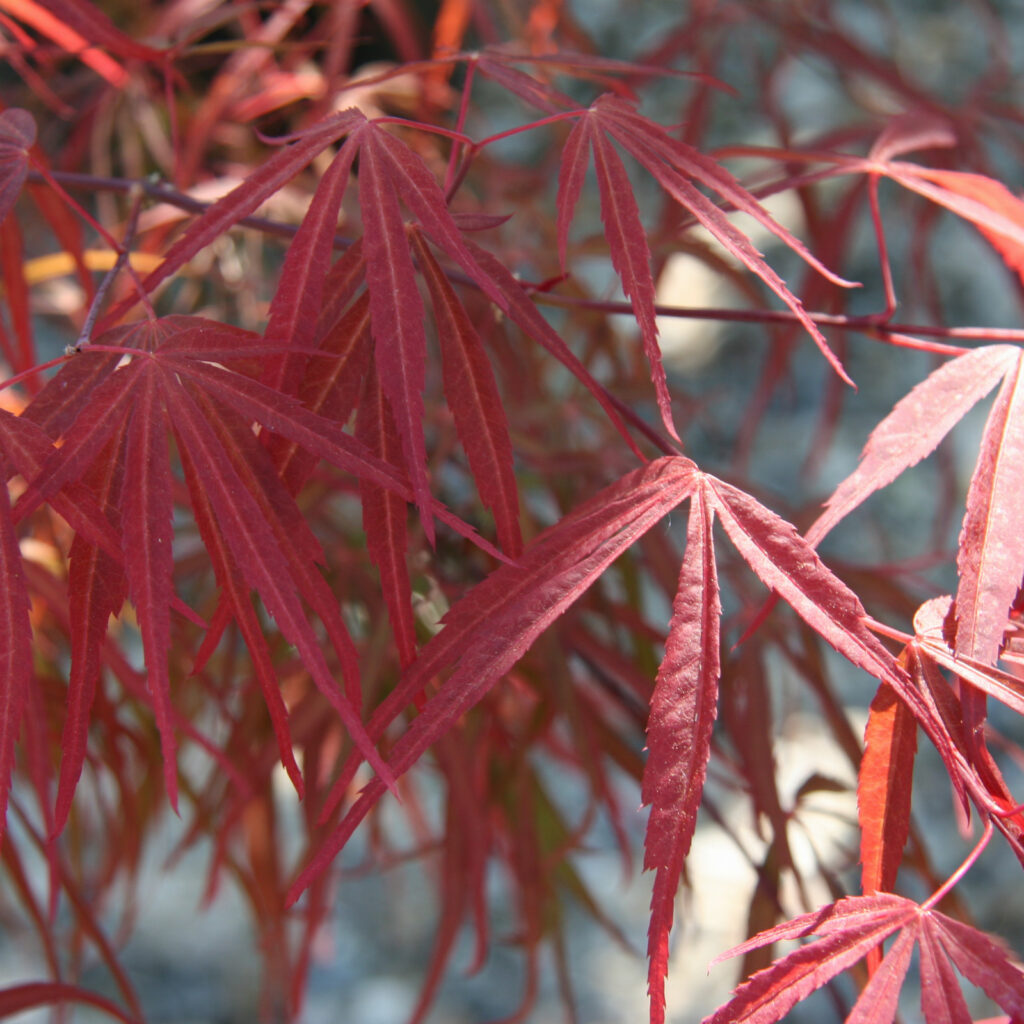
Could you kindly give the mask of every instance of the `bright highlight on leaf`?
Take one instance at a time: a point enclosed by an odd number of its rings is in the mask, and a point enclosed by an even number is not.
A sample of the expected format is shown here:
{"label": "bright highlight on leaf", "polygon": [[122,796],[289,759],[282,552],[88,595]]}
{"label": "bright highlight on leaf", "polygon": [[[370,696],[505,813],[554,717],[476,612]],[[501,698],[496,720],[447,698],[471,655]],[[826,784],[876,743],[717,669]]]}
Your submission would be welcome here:
{"label": "bright highlight on leaf", "polygon": [[[1022,116],[998,10],[976,20],[988,44],[983,75],[965,77],[955,106],[929,91],[882,4],[869,50],[826,3],[681,5],[651,37],[642,5],[621,5],[630,60],[609,54],[587,4],[443,0],[423,21],[403,0],[208,6],[142,1],[113,19],[91,0],[0,0],[5,89],[0,116],[0,368],[0,854],[5,920],[35,933],[43,980],[0,988],[0,1015],[80,1003],[125,1022],[143,1019],[141,1003],[104,927],[118,900],[146,905],[148,840],[169,805],[180,815],[178,848],[205,850],[205,903],[228,883],[245,898],[265,964],[261,1016],[299,1022],[311,967],[322,959],[335,896],[356,872],[412,869],[435,893],[437,934],[409,1024],[448,1014],[444,981],[453,966],[485,970],[498,943],[522,956],[522,981],[481,1013],[511,1022],[537,1016],[549,969],[572,1018],[576,965],[570,904],[632,953],[642,934],[615,920],[584,859],[606,844],[633,870],[640,806],[647,813],[642,862],[651,886],[646,966],[650,1024],[707,1014],[673,993],[673,942],[685,973],[691,937],[735,927],[743,963],[707,1024],[774,1024],[824,987],[847,1024],[893,1024],[908,972],[918,970],[925,1024],[971,1024],[968,981],[1016,1021],[1024,1019],[1024,969],[999,940],[966,923],[967,875],[991,845],[1024,862],[1024,806],[1016,788],[1024,697],[1023,331],[956,308],[937,224],[966,219],[1006,264],[1005,294],[1024,271],[1024,201],[993,171],[1019,156]],[[685,371],[661,351],[665,317],[739,326],[707,365]],[[751,886],[707,893],[697,859],[709,825],[749,869]],[[912,530],[860,535],[877,491],[920,471],[923,484],[901,508]],[[882,381],[902,396],[872,429],[856,466],[843,441]],[[939,444],[984,400],[982,436],[970,469]],[[810,126],[795,90],[810,72],[829,96],[830,123]],[[681,256],[703,270],[661,305],[666,265]],[[973,830],[981,834],[948,877],[935,865],[935,843],[953,847]],[[79,971],[100,962],[117,992],[109,999],[78,987]],[[935,771],[951,814],[924,813],[918,796]],[[800,239],[767,211],[776,196],[800,205]],[[839,273],[854,264],[871,286],[855,308]],[[769,263],[743,225],[751,220],[787,259]],[[704,275],[740,291],[743,309],[701,289]],[[907,392],[906,348],[932,359]],[[818,467],[840,481],[822,511]],[[842,528],[844,561],[818,544]],[[857,366],[864,393],[851,396],[845,366]],[[860,895],[841,894],[860,863]],[[868,707],[863,742],[851,723]],[[799,432],[775,416],[796,410]]]}

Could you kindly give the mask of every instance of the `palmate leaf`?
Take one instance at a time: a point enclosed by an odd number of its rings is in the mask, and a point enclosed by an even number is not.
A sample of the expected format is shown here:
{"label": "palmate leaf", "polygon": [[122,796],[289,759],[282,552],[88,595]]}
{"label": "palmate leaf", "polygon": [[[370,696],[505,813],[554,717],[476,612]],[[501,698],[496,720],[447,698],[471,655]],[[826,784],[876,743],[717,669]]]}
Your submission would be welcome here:
{"label": "palmate leaf", "polygon": [[768,930],[716,958],[714,963],[781,940],[818,936],[814,941],[784,956],[740,985],[730,1000],[707,1018],[703,1024],[775,1024],[799,1001],[854,964],[892,934],[900,933],[857,1001],[846,1024],[893,1024],[899,991],[916,943],[920,942],[922,1003],[926,1024],[967,1024],[970,1020],[949,963],[1016,1019],[1024,1012],[1024,972],[1000,943],[978,930],[897,895],[879,894],[847,898]]}
{"label": "palmate leaf", "polygon": [[673,923],[675,898],[683,865],[692,841],[708,763],[712,730],[716,715],[720,665],[720,601],[712,538],[713,509],[709,507],[704,487],[700,486],[691,497],[686,549],[663,661],[658,673],[647,728],[649,754],[643,773],[642,802],[652,805],[645,838],[644,868],[657,871],[652,894],[648,952],[650,962],[648,983],[652,1024],[662,1024],[665,1018],[664,982],[668,965],[668,938]]}
{"label": "palmate leaf", "polygon": [[[738,210],[750,215],[818,272],[837,285],[848,287],[853,284],[834,274],[821,264],[798,239],[776,222],[752,195],[746,190],[720,165],[697,150],[671,137],[663,128],[639,114],[630,104],[615,96],[599,97],[584,116],[594,123],[596,131],[607,133],[638,161],[659,183],[666,192],[701,224],[738,260],[765,283],[794,313],[833,368],[845,382],[852,384],[826,340],[799,300],[766,262],[747,237],[733,226],[724,213],[695,186],[695,182],[713,190]],[[634,289],[639,301],[646,306],[646,288],[635,288],[639,281],[622,279],[627,295]],[[644,316],[653,318],[653,298]],[[609,179],[606,186],[612,190],[615,184]]]}
{"label": "palmate leaf", "polygon": [[898,896],[881,894],[872,896],[846,898],[820,910],[806,914],[768,930],[715,958],[715,963],[779,941],[817,935],[818,939],[781,958],[740,985],[730,1000],[705,1020],[704,1024],[770,1024],[782,1019],[795,1004],[856,963],[887,937],[918,920],[917,904]]}
{"label": "palmate leaf", "polygon": [[[408,488],[389,466],[376,460],[336,426],[275,392],[228,370],[202,362],[205,356],[227,361],[233,353],[248,358],[267,349],[256,335],[192,318],[171,318],[131,335],[117,334],[120,342],[135,340],[141,346],[123,368],[101,378],[64,435],[64,444],[50,454],[20,500],[17,512],[22,516],[56,490],[83,478],[111,436],[126,425],[126,508],[121,540],[130,593],[139,613],[152,698],[164,748],[168,790],[173,800],[175,763],[166,663],[170,607],[175,600],[171,583],[170,476],[167,434],[169,425],[192,460],[239,568],[301,653],[316,682],[338,712],[363,755],[389,780],[388,770],[368,740],[353,704],[359,697],[354,651],[329,589],[316,566],[321,551],[248,425],[265,418],[303,444],[315,438],[317,452],[377,478],[383,487],[409,497]],[[303,609],[303,599],[319,615],[343,664],[349,695],[341,693]],[[233,426],[217,408],[220,401],[248,418]],[[105,351],[88,349],[73,361],[109,358]],[[293,416],[302,416],[302,430],[287,430]]]}
{"label": "palmate leaf", "polygon": [[[393,746],[388,766],[398,775],[406,771],[517,662],[541,632],[586,591],[617,556],[690,494],[695,482],[695,466],[683,457],[665,457],[629,473],[539,536],[514,565],[503,565],[465,595],[444,617],[444,628],[424,646],[393,692],[376,709],[367,728],[376,739],[438,673],[455,666],[452,672]],[[325,842],[316,849],[288,893],[292,903],[317,874],[323,872],[385,790],[373,779]],[[338,802],[351,775],[351,764],[336,783],[324,814]]]}

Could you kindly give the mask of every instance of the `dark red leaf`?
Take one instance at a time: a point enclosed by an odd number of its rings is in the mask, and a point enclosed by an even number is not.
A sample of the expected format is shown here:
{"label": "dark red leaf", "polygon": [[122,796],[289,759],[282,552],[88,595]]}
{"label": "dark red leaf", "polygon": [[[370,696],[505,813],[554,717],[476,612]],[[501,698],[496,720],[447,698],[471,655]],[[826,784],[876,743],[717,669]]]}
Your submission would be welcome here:
{"label": "dark red leaf", "polygon": [[394,414],[402,444],[405,465],[427,539],[433,545],[434,534],[426,460],[423,395],[426,360],[426,340],[423,308],[397,196],[377,134],[368,132],[360,152],[359,198],[364,227],[363,241],[376,362],[382,387]]}
{"label": "dark red leaf", "polygon": [[601,200],[601,214],[613,266],[632,305],[635,318],[640,330],[663,423],[672,437],[678,439],[671,412],[671,399],[661,358],[655,310],[655,290],[646,233],[626,170],[614,148],[600,129],[593,126],[591,117],[584,117],[595,166]]}
{"label": "dark red leaf", "polygon": [[[32,631],[29,616],[29,598],[19,545],[13,522],[7,489],[4,484],[0,501],[0,640],[0,840],[5,834],[8,797],[15,760],[15,745],[18,738],[33,670]],[[8,474],[0,453],[0,469],[5,482]]]}
{"label": "dark red leaf", "polygon": [[[407,506],[403,499],[371,482],[361,479],[362,519],[367,541],[367,552],[380,573],[381,585],[402,669],[414,660],[417,646],[411,599],[412,591],[406,559],[408,545]],[[401,457],[401,447],[389,405],[378,380],[375,368],[371,364],[357,416],[356,437],[382,461],[393,463]]]}
{"label": "dark red leaf", "polygon": [[523,549],[519,521],[519,500],[513,464],[513,454],[504,407],[488,358],[468,315],[420,234],[416,232],[412,237],[418,261],[431,295],[441,347],[445,393],[455,421],[457,432],[468,457],[471,471],[484,504],[492,511],[498,536],[504,550],[514,558]]}
{"label": "dark red leaf", "polygon": [[775,1024],[798,1002],[859,960],[892,933],[914,921],[918,914],[917,904],[893,895],[844,898],[836,903],[768,930],[716,958],[714,963],[781,940],[818,935],[818,939],[781,958],[740,985],[730,1000],[705,1020],[707,1024]]}
{"label": "dark red leaf", "polygon": [[109,999],[80,987],[60,982],[28,982],[0,990],[0,1016],[10,1016],[33,1008],[54,1005],[81,1004],[93,1007],[128,1024],[140,1024],[140,1018],[128,1015]]}
{"label": "dark red leaf", "polygon": [[281,538],[267,522],[265,511],[241,479],[213,429],[193,401],[182,391],[175,399],[173,425],[180,443],[187,447],[218,521],[224,525],[224,535],[236,563],[249,585],[259,593],[267,609],[289,641],[297,647],[305,665],[317,686],[338,713],[358,749],[383,779],[390,785],[391,774],[367,736],[356,710],[336,682],[317,638],[305,615],[286,552],[281,550]]}
{"label": "dark red leaf", "polygon": [[[268,346],[307,348],[314,345],[319,314],[324,304],[324,286],[330,267],[341,202],[346,188],[357,147],[357,140],[351,136],[342,146],[320,181],[297,233],[290,244],[280,275],[278,286],[270,306],[264,338]],[[279,376],[263,376],[263,382],[293,394],[294,390],[284,371],[286,364],[282,358]]]}
{"label": "dark red leaf", "polygon": [[27,176],[28,168],[28,151],[36,139],[36,127],[33,118],[27,111],[17,108],[11,108],[0,112],[0,222],[13,207]]}
{"label": "dark red leaf", "polygon": [[709,758],[712,730],[716,715],[720,664],[720,601],[712,538],[713,509],[709,508],[703,486],[698,486],[691,497],[686,546],[664,657],[658,673],[647,726],[648,756],[643,775],[642,801],[652,806],[645,838],[644,868],[657,871],[652,895],[648,951],[650,962],[648,982],[652,1024],[662,1024],[665,1018],[664,980],[668,969],[668,941],[674,918],[675,898],[681,873],[694,833]]}
{"label": "dark red leaf", "polygon": [[[694,483],[694,464],[683,457],[668,457],[653,462],[617,481],[537,538],[515,565],[503,565],[474,588],[444,616],[444,628],[425,645],[396,688],[375,711],[368,726],[372,736],[378,736],[437,673],[454,664],[454,670],[393,747],[389,765],[397,775],[405,772],[516,663],[542,631],[586,591],[616,557],[691,493]],[[384,791],[373,779],[328,839],[318,848],[288,893],[292,903],[315,876],[325,869]]]}
{"label": "dark red leaf", "polygon": [[615,97],[603,96],[591,106],[591,116],[648,170],[669,194],[695,217],[727,250],[756,275],[793,311],[840,377],[852,384],[821,332],[808,315],[802,304],[766,262],[747,237],[734,227],[722,211],[694,186],[692,179],[716,191],[723,199],[754,218],[831,282],[845,286],[851,285],[824,267],[801,242],[778,224],[757,201],[721,166],[692,147],[672,138],[658,125],[641,116],[631,105]]}
{"label": "dark red leaf", "polygon": [[172,481],[164,410],[158,370],[150,358],[142,357],[133,399],[132,413],[127,431],[122,532],[129,595],[137,613],[145,654],[147,679],[163,753],[166,788],[171,805],[177,811],[177,765],[168,673],[168,653],[170,649],[170,608],[173,591],[173,525]]}
{"label": "dark red leaf", "polygon": [[980,988],[1004,1010],[1016,1018],[1024,1017],[1024,970],[1003,944],[985,933],[933,910],[930,915],[935,925],[936,937],[956,967],[967,979]]}
{"label": "dark red leaf", "polygon": [[[123,566],[106,552],[77,534],[71,546],[68,577],[68,598],[71,633],[71,666],[68,684],[67,707],[61,742],[61,764],[54,815],[54,835],[63,831],[85,759],[91,709],[101,669],[101,647],[106,636],[110,616],[118,614],[128,591]],[[105,511],[116,521],[120,520],[118,509],[122,496],[124,427],[108,441],[108,449],[97,460],[87,480]]]}
{"label": "dark red leaf", "polygon": [[903,929],[860,995],[845,1024],[892,1024],[896,1016],[900,990],[907,973],[920,928],[917,922]]}

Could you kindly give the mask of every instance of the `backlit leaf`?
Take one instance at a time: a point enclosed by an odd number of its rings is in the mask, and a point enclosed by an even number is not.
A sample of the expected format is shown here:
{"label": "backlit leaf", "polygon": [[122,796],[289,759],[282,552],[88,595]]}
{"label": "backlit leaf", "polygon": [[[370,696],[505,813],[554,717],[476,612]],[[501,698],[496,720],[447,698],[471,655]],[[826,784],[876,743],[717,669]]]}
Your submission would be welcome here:
{"label": "backlit leaf", "polygon": [[691,497],[686,546],[664,658],[659,670],[647,728],[649,754],[643,774],[642,801],[652,806],[645,838],[644,868],[657,871],[652,895],[648,953],[650,960],[648,984],[652,1024],[660,1024],[665,1018],[664,980],[668,969],[668,937],[673,924],[676,891],[694,832],[710,754],[710,741],[716,713],[720,667],[719,634],[721,609],[712,538],[713,509],[709,509],[703,487],[698,487]]}

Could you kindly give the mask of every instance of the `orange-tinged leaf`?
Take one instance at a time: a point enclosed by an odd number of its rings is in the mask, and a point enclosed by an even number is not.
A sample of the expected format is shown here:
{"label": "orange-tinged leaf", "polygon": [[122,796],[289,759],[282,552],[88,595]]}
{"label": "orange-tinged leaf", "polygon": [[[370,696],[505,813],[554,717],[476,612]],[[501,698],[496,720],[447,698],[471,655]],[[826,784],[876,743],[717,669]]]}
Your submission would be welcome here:
{"label": "orange-tinged leaf", "polygon": [[115,88],[124,87],[129,77],[121,66],[77,31],[63,17],[32,0],[0,0],[0,8],[38,31],[69,53],[74,55],[100,75]]}
{"label": "orange-tinged leaf", "polygon": [[712,537],[713,509],[709,508],[703,486],[698,486],[691,498],[686,546],[664,657],[658,673],[647,727],[648,757],[643,773],[642,801],[652,806],[645,838],[644,868],[656,871],[651,903],[648,952],[650,960],[648,981],[652,1024],[662,1024],[665,1018],[664,980],[668,969],[668,938],[673,924],[675,899],[681,873],[694,833],[709,757],[712,730],[716,715],[720,664],[720,622],[721,608]]}
{"label": "orange-tinged leaf", "polygon": [[[893,890],[909,832],[913,770],[916,748],[916,722],[913,715],[888,684],[882,682],[870,706],[865,735],[865,749],[858,776],[858,819],[861,830],[861,886],[864,894]],[[880,954],[876,951],[869,955],[869,967],[876,967]]]}

